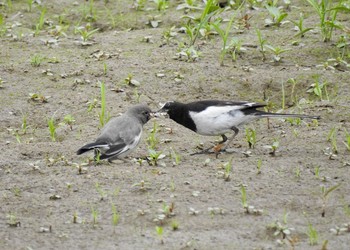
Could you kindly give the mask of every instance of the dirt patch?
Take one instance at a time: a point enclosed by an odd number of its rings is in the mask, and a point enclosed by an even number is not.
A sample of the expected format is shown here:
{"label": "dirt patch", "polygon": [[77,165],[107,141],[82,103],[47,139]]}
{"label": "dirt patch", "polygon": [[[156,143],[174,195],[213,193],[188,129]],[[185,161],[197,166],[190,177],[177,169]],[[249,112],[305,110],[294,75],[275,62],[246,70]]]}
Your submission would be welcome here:
{"label": "dirt patch", "polygon": [[[172,3],[165,11],[145,10],[156,5],[148,1],[143,11],[134,10],[129,1],[104,1],[48,3],[42,6],[34,4],[30,13],[27,4],[15,1],[11,7],[2,6],[1,47],[0,55],[1,79],[0,100],[1,104],[0,209],[0,249],[153,249],[157,248],[174,249],[274,249],[279,246],[284,249],[319,249],[328,242],[327,249],[347,249],[350,238],[349,229],[349,152],[345,144],[350,129],[348,76],[349,68],[341,61],[337,67],[331,59],[341,57],[346,62],[350,58],[349,47],[340,47],[338,42],[344,32],[335,29],[332,41],[324,44],[318,28],[307,33],[304,38],[294,37],[293,25],[288,23],[278,27],[264,27],[264,19],[269,16],[263,5],[254,10],[244,7],[234,23],[231,34],[241,41],[242,50],[233,62],[228,54],[222,67],[219,62],[222,40],[216,35],[197,39],[194,49],[201,54],[198,60],[191,62],[173,59],[181,48],[190,42],[187,35],[178,30],[187,22],[180,17],[186,13],[175,10],[179,3]],[[200,145],[211,146],[218,138],[200,136],[164,118],[155,118],[146,124],[142,142],[126,164],[122,162],[93,164],[89,154],[77,157],[75,153],[80,146],[95,139],[100,130],[99,117],[100,81],[106,84],[107,109],[111,116],[116,116],[137,102],[147,102],[154,111],[164,101],[173,100],[186,102],[205,99],[238,100],[268,102],[271,111],[280,111],[284,95],[285,112],[321,115],[322,119],[317,123],[310,121],[261,120],[246,126],[256,131],[256,145],[249,149],[243,127],[232,145],[235,152],[222,154],[216,159],[214,155],[191,155]],[[302,9],[306,27],[318,27],[317,15],[303,1],[297,1],[287,12],[289,20],[297,21]],[[291,50],[284,53],[280,62],[272,62],[272,54],[268,51],[263,62],[255,29],[260,29],[268,44]],[[139,159],[149,156],[147,140],[155,126],[157,141],[155,150],[165,155],[154,165]],[[81,32],[89,22],[91,26],[88,30],[101,29],[86,40],[91,46],[82,46]],[[308,91],[314,82],[326,83],[322,98]],[[51,140],[47,122],[52,116],[57,127],[55,141]],[[249,214],[242,206],[242,185],[246,191]],[[150,16],[157,16],[151,20],[162,20],[155,29],[146,24]],[[311,228],[317,232],[317,244],[310,246]],[[75,120],[71,128],[63,122],[66,115],[71,115]],[[271,146],[277,140],[279,145],[275,156],[271,156]],[[163,37],[173,26],[176,33],[167,40]],[[222,18],[231,18],[232,9],[221,13]],[[128,77],[138,81],[137,87],[126,83]],[[46,6],[43,25],[39,30],[40,18]],[[345,23],[350,17],[339,15],[339,19]],[[189,15],[199,16],[202,11],[192,11]],[[245,14],[251,19],[244,24]]]}

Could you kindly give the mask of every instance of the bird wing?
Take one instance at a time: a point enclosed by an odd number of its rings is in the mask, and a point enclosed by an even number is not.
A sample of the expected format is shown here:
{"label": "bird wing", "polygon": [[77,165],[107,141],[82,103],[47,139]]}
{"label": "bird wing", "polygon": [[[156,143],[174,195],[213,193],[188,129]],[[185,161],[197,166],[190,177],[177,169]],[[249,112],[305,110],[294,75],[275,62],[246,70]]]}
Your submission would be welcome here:
{"label": "bird wing", "polygon": [[204,101],[199,101],[186,104],[190,111],[199,112],[204,110],[209,106],[215,106],[219,107],[230,106],[237,106],[237,109],[243,110],[244,109],[252,109],[253,107],[254,111],[257,108],[266,106],[266,104],[252,102],[240,101],[230,101],[212,100],[202,100]]}
{"label": "bird wing", "polygon": [[137,118],[122,115],[122,116],[115,118],[109,121],[105,126],[96,142],[107,143],[110,148],[102,153],[105,155],[103,158],[107,158],[113,155],[118,155],[136,147],[140,140],[142,132],[142,125]]}

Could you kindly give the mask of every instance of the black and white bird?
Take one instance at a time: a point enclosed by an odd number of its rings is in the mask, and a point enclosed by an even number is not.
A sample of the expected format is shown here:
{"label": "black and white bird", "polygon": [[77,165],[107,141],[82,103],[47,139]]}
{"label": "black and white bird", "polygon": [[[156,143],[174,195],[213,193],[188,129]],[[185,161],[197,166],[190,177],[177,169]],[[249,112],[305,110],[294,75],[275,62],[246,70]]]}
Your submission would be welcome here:
{"label": "black and white bird", "polygon": [[101,160],[106,159],[110,162],[118,158],[120,159],[130,153],[139,144],[141,137],[144,123],[145,125],[151,117],[152,112],[148,106],[144,104],[140,104],[132,107],[123,114],[110,120],[103,128],[100,135],[98,137],[95,142],[87,144],[78,150],[77,153],[79,155],[91,150],[94,150],[95,154],[95,159],[99,158]]}
{"label": "black and white bird", "polygon": [[[313,116],[298,114],[292,114],[270,113],[256,109],[266,106],[266,104],[251,102],[240,102],[213,100],[205,100],[188,103],[186,104],[174,101],[166,102],[158,112],[160,113],[165,112],[170,118],[176,122],[201,135],[212,136],[217,136],[221,134],[223,141],[219,144],[226,143],[226,148],[239,131],[238,127],[257,119],[264,118],[297,118],[320,119],[320,116]],[[228,140],[225,134],[233,132],[233,136]],[[205,152],[209,150],[208,149],[201,152]]]}

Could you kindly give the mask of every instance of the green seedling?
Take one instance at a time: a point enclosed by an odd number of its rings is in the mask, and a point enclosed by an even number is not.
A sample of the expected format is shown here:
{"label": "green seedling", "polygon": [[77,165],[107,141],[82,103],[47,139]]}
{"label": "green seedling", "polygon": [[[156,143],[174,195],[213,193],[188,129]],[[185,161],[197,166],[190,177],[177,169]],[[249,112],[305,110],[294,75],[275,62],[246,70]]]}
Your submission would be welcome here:
{"label": "green seedling", "polygon": [[27,0],[27,8],[28,6],[27,10],[28,12],[32,12],[32,8],[33,0]]}
{"label": "green seedling", "polygon": [[224,176],[223,176],[225,181],[229,181],[231,178],[232,169],[232,165],[233,157],[230,161],[225,163],[224,166]]}
{"label": "green seedling", "polygon": [[45,15],[47,11],[47,9],[45,8],[41,8],[41,11],[40,16],[38,22],[35,27],[36,31],[35,32],[37,35],[41,29],[42,30],[45,23]]}
{"label": "green seedling", "polygon": [[276,237],[280,235],[281,235],[282,239],[288,239],[290,235],[292,230],[294,230],[294,228],[289,228],[287,224],[279,222],[279,220],[276,220],[276,221],[267,227],[275,231],[274,232],[273,235]]}
{"label": "green seedling", "polygon": [[324,186],[321,186],[322,201],[323,203],[322,207],[322,211],[321,216],[324,217],[325,217],[326,209],[326,205],[328,197],[334,190],[338,189],[341,185],[342,184],[338,184],[328,189]]}
{"label": "green seedling", "polygon": [[248,145],[250,149],[255,147],[257,141],[256,136],[256,130],[252,128],[246,128],[245,130],[245,134],[246,140],[248,143]]}
{"label": "green seedling", "polygon": [[63,123],[59,125],[61,125],[64,124],[69,126],[70,130],[73,130],[73,125],[75,122],[75,120],[72,115],[68,114],[69,115],[65,115],[63,121]]}
{"label": "green seedling", "polygon": [[334,29],[336,28],[341,29],[343,28],[341,24],[336,20],[338,12],[338,11],[342,9],[342,2],[344,1],[339,1],[337,6],[333,6],[333,1],[331,0],[306,0],[313,8],[315,10],[319,17],[319,24],[323,38],[323,41],[326,42],[330,41],[332,37]]}
{"label": "green seedling", "polygon": [[56,127],[54,115],[49,119],[47,120],[49,121],[47,121],[50,134],[51,139],[54,143],[56,140]]}
{"label": "green seedling", "polygon": [[187,47],[182,47],[180,44],[178,50],[178,51],[175,56],[175,59],[177,59],[181,61],[192,62],[197,61],[200,56],[201,56],[201,52],[200,52],[193,47],[195,46]]}
{"label": "green seedling", "polygon": [[349,152],[350,150],[350,134],[346,129],[345,132],[345,141],[343,141],[343,142]]}
{"label": "green seedling", "polygon": [[159,226],[156,226],[156,232],[160,240],[160,243],[163,244],[164,244],[163,235],[163,231],[164,233],[163,227]]}
{"label": "green seedling", "polygon": [[103,190],[103,189],[97,181],[95,184],[96,191],[99,193],[100,197],[101,202],[103,200],[107,197],[107,194],[105,190]]}
{"label": "green seedling", "polygon": [[99,28],[98,28],[91,30],[90,31],[91,26],[92,25],[88,24],[84,27],[75,27],[75,33],[79,33],[81,36],[82,41],[81,42],[82,45],[91,45],[91,43],[87,42],[92,38],[93,34],[94,34],[99,31]]}
{"label": "green seedling", "polygon": [[98,101],[95,97],[92,102],[88,102],[88,107],[87,111],[90,112],[95,108],[96,108],[98,104]]}
{"label": "green seedling", "polygon": [[[189,23],[186,25],[190,27],[191,32],[190,36],[188,33],[190,39],[189,46],[187,47],[192,47],[194,44],[200,33],[200,31],[204,26],[208,24],[209,21],[213,16],[218,14],[224,11],[217,6],[216,7],[214,0],[208,0],[206,3],[205,7],[199,18],[195,18],[188,16],[184,16],[184,18],[189,18]],[[192,20],[197,22],[194,26],[190,26],[191,19]]]}
{"label": "green seedling", "polygon": [[322,82],[320,79],[319,75],[315,75],[314,77],[313,75],[314,81],[314,83],[310,85],[310,87],[307,91],[308,93],[312,93],[316,96],[321,100],[324,100],[323,97],[326,96],[326,100],[330,101],[329,100],[329,98],[327,88],[327,83],[326,81]]}
{"label": "green seedling", "polygon": [[100,82],[100,86],[101,102],[101,109],[99,115],[100,127],[102,127],[109,121],[111,117],[109,112],[106,111],[106,103],[105,90],[105,86],[104,82]]}
{"label": "green seedling", "polygon": [[176,31],[176,26],[172,26],[172,27],[168,29],[163,32],[162,36],[165,41],[166,44],[170,44],[170,41],[177,36],[178,33]]}
{"label": "green seedling", "polygon": [[265,45],[265,47],[272,51],[273,55],[273,62],[278,63],[282,60],[282,58],[281,54],[283,54],[290,50],[291,49],[284,49],[278,46],[276,47],[274,47],[270,45]]}
{"label": "green seedling", "polygon": [[298,179],[301,178],[301,171],[300,167],[296,167],[295,171],[295,175]]}
{"label": "green seedling", "polygon": [[262,160],[260,159],[258,159],[257,164],[257,174],[261,174],[261,172]]}
{"label": "green seedling", "polygon": [[156,7],[158,11],[162,11],[166,9],[167,7],[168,9],[168,1],[166,0],[153,0],[153,1],[156,5]]}
{"label": "green seedling", "polygon": [[13,187],[15,188],[11,188],[13,189],[11,190],[16,197],[20,197],[21,196],[21,192],[20,188],[16,187]]}
{"label": "green seedling", "polygon": [[112,224],[115,228],[118,225],[120,217],[120,215],[117,210],[114,204],[112,204]]}
{"label": "green seedling", "polygon": [[294,78],[289,78],[287,81],[287,83],[291,83],[292,84],[292,88],[290,92],[290,98],[295,102],[293,103],[298,103],[297,96],[295,94],[295,89],[297,82]]}
{"label": "green seedling", "polygon": [[149,149],[155,150],[156,149],[159,142],[159,140],[157,136],[158,129],[158,125],[156,121],[153,122],[153,127],[150,133],[149,134],[148,138],[146,139],[149,147]]}
{"label": "green seedling", "polygon": [[133,7],[138,11],[142,10],[144,9],[147,2],[147,0],[135,0],[133,4]]}
{"label": "green seedling", "polygon": [[265,26],[280,26],[289,21],[282,21],[289,15],[281,9],[277,7],[273,6],[265,5],[265,7],[268,11],[272,19],[268,18],[269,19],[265,19]]}
{"label": "green seedling", "polygon": [[127,77],[124,79],[124,83],[129,86],[138,87],[141,85],[139,81],[133,78],[133,76],[130,72]]}
{"label": "green seedling", "polygon": [[158,161],[166,156],[160,151],[158,152],[152,149],[147,150],[149,151],[149,157],[148,155],[147,159],[150,165],[155,166],[159,165],[158,164]]}
{"label": "green seedling", "polygon": [[10,212],[10,213],[6,215],[7,219],[7,224],[11,227],[20,227],[21,225],[21,224],[17,217],[14,213]]}
{"label": "green seedling", "polygon": [[319,244],[318,243],[318,233],[317,231],[309,221],[308,226],[307,234],[309,238],[309,243],[311,246]]}
{"label": "green seedling", "polygon": [[317,166],[315,168],[315,173],[314,173],[316,178],[319,179],[320,179],[320,168],[321,167]]}
{"label": "green seedling", "polygon": [[142,180],[138,183],[136,183],[131,186],[133,187],[137,187],[139,191],[145,192],[146,191],[150,189],[150,183],[146,181]]}
{"label": "green seedling", "polygon": [[[227,44],[229,35],[233,24],[233,22],[236,17],[236,13],[240,10],[243,5],[243,2],[240,7],[235,11],[226,27],[226,29],[221,29],[219,25],[220,23],[221,22],[213,23],[212,25],[221,38],[223,43],[221,50],[220,57],[220,65],[223,66],[224,64],[224,58],[227,52],[228,48],[230,48],[231,47]],[[236,58],[234,53],[234,55],[234,61]]]}
{"label": "green seedling", "polygon": [[292,21],[292,22],[295,26],[295,28],[294,28],[297,32],[298,33],[294,36],[303,37],[304,37],[306,33],[312,30],[314,28],[304,28],[304,18],[303,13],[300,13],[299,18],[299,20],[297,21]]}
{"label": "green seedling", "polygon": [[249,210],[248,206],[249,207],[247,202],[247,198],[245,186],[242,183],[241,186],[241,201],[243,208],[247,214],[248,212],[249,214]]}
{"label": "green seedling", "polygon": [[265,45],[267,41],[267,40],[263,38],[260,30],[258,29],[256,29],[257,37],[258,37],[259,47],[259,51],[262,55],[263,56],[262,60],[264,61],[266,59],[265,52],[266,52]]}
{"label": "green seedling", "polygon": [[275,138],[272,144],[273,145],[268,146],[266,146],[272,150],[269,154],[273,156],[275,156],[278,148],[279,147],[279,143],[278,139]]}
{"label": "green seedling", "polygon": [[34,67],[39,67],[45,58],[41,56],[36,54],[37,55],[32,56],[30,59],[30,64]]}
{"label": "green seedling", "polygon": [[179,222],[176,220],[172,220],[170,224],[173,231],[175,231],[179,229]]}
{"label": "green seedling", "polygon": [[173,148],[170,148],[171,152],[170,150],[170,156],[173,161],[173,165],[175,166],[179,165],[179,164],[181,160],[181,158],[180,154],[176,153]]}
{"label": "green seedling", "polygon": [[23,134],[26,134],[28,128],[27,121],[27,114],[22,114],[22,120],[21,129]]}
{"label": "green seedling", "polygon": [[328,141],[331,143],[332,147],[332,151],[335,155],[336,154],[338,153],[337,140],[337,128],[335,127],[333,127],[328,135],[327,140]]}
{"label": "green seedling", "polygon": [[91,208],[91,213],[93,221],[92,220],[93,226],[94,226],[98,224],[98,213],[97,209],[96,209],[92,207]]}

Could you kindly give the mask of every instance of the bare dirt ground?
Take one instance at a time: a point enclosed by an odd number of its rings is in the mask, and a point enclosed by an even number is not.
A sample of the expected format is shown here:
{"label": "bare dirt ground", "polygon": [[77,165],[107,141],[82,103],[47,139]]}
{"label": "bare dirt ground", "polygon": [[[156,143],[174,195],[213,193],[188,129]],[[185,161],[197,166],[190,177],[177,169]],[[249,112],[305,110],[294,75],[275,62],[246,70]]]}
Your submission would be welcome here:
{"label": "bare dirt ground", "polygon": [[[288,20],[298,21],[300,11],[304,13],[304,27],[317,27],[302,38],[295,37],[294,25],[290,22],[280,26],[264,27],[264,19],[270,16],[261,3],[256,10],[245,7],[238,13],[230,35],[240,40],[246,50],[238,55],[236,61],[232,61],[229,55],[225,56],[224,66],[220,66],[219,57],[222,41],[216,34],[206,39],[199,36],[194,47],[201,55],[194,63],[174,59],[181,43],[188,44],[188,36],[177,31],[185,25],[184,10],[175,10],[180,1],[171,2],[169,8],[162,11],[146,10],[156,5],[147,1],[144,10],[135,10],[131,1],[112,1],[102,1],[42,1],[41,6],[34,2],[30,12],[27,1],[8,1],[1,5],[0,98],[0,140],[0,249],[318,249],[348,249],[350,240],[349,151],[346,146],[347,136],[350,131],[349,67],[343,61],[337,68],[329,59],[341,57],[345,62],[350,60],[349,33],[336,29],[331,42],[322,42],[317,15],[305,1],[295,1],[286,11]],[[147,102],[153,110],[159,109],[159,104],[168,100],[189,101],[208,99],[256,101],[268,103],[271,111],[281,111],[283,95],[285,98],[285,112],[319,115],[323,118],[319,122],[309,121],[260,120],[246,126],[257,131],[255,148],[249,148],[243,127],[232,145],[236,152],[222,154],[216,159],[214,155],[191,155],[199,145],[209,146],[221,138],[200,136],[163,117],[154,118],[146,124],[142,141],[126,163],[117,161],[111,164],[103,161],[96,165],[91,161],[93,154],[78,156],[74,153],[85,143],[93,141],[100,131],[100,81],[106,84],[107,110],[115,117],[137,102]],[[259,51],[256,29],[260,29],[268,44],[290,50],[284,53],[280,62],[272,62],[272,54],[268,51],[264,62]],[[149,157],[150,137],[155,126],[155,150],[163,154],[155,165],[139,159]],[[79,33],[73,28],[89,24],[99,30],[86,40],[92,45],[83,45]],[[306,91],[317,81],[326,84],[321,97]],[[56,141],[51,140],[47,120],[54,118],[56,128]],[[146,24],[150,16],[157,16],[155,20],[162,20],[158,27],[153,28]],[[245,189],[249,213],[242,206],[242,185]],[[63,120],[68,114],[75,118],[71,128]],[[274,157],[270,154],[273,142],[278,140],[279,144]],[[166,41],[163,35],[173,27],[175,33]],[[340,21],[349,24],[349,15],[338,15]],[[41,27],[39,21],[43,6],[46,10]],[[221,16],[230,18],[233,10],[226,10]],[[342,47],[338,44],[342,35],[348,44]],[[199,17],[201,10],[187,13]],[[133,85],[125,80],[131,75]],[[290,79],[296,80],[294,89]]]}

